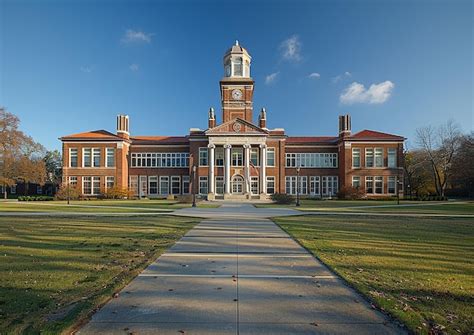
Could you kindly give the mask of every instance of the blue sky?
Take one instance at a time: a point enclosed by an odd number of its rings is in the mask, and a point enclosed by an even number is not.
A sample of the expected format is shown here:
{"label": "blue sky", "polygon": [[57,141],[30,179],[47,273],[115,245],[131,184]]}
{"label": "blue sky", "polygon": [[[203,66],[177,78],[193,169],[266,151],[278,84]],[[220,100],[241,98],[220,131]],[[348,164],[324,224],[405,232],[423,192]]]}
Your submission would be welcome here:
{"label": "blue sky", "polygon": [[409,138],[408,145],[413,146],[415,129],[426,124],[438,125],[453,117],[466,132],[473,130],[473,6],[471,1],[231,1],[20,1],[0,0],[0,104],[21,118],[21,128],[49,149],[60,148],[59,136],[98,128],[115,131],[115,116],[120,113],[129,114],[131,133],[137,135],[186,135],[190,127],[206,128],[208,107],[214,106],[220,119],[219,81],[223,74],[222,56],[237,38],[252,56],[252,76],[255,80],[254,117],[263,106],[267,108],[268,127],[284,127],[289,135],[336,135],[339,114],[351,113],[353,130],[372,129],[403,135]]}

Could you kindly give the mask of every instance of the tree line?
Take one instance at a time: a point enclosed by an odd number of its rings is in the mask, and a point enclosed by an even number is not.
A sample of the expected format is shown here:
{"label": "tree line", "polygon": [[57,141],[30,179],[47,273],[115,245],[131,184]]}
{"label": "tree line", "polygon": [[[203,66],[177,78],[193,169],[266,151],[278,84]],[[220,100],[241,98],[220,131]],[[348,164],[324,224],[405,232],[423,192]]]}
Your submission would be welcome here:
{"label": "tree line", "polygon": [[60,181],[61,175],[61,156],[58,150],[48,152],[45,148],[19,129],[20,121],[18,117],[8,111],[4,108],[0,108],[0,184],[4,193],[2,197],[7,198],[7,188],[22,182],[26,184],[31,183],[43,185],[48,181],[56,184]]}

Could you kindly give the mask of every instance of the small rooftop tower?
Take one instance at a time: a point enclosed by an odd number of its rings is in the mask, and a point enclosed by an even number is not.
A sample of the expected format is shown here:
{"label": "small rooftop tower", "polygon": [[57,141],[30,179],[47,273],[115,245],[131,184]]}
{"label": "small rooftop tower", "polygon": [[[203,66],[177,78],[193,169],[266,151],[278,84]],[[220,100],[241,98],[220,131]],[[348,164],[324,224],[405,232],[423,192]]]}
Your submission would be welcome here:
{"label": "small rooftop tower", "polygon": [[351,134],[351,119],[349,114],[345,114],[347,115],[340,115],[339,118],[339,136],[341,137],[350,136]]}
{"label": "small rooftop tower", "polygon": [[250,69],[251,57],[245,48],[241,47],[236,39],[235,44],[225,53],[224,58],[224,77],[235,78],[250,78]]}
{"label": "small rooftop tower", "polygon": [[117,117],[117,136],[119,136],[126,139],[129,139],[130,134],[129,131],[129,116],[127,115],[120,115],[120,113]]}

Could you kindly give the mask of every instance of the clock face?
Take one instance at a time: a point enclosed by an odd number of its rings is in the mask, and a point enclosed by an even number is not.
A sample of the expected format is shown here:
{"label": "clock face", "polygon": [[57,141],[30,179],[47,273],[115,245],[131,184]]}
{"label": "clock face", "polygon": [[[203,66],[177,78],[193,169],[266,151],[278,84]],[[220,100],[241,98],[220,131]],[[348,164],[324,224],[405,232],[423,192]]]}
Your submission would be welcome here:
{"label": "clock face", "polygon": [[234,89],[232,92],[232,98],[235,100],[240,100],[242,97],[242,91],[238,89]]}

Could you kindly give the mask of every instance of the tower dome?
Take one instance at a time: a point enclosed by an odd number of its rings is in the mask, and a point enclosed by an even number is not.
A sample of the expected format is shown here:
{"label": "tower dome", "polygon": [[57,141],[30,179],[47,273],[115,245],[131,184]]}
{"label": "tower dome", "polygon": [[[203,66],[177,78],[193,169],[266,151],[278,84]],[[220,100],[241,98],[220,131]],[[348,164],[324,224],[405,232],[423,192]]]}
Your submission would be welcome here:
{"label": "tower dome", "polygon": [[235,78],[250,78],[250,69],[251,57],[246,49],[239,45],[239,42],[236,40],[235,44],[230,48],[227,51],[224,56],[224,77]]}

